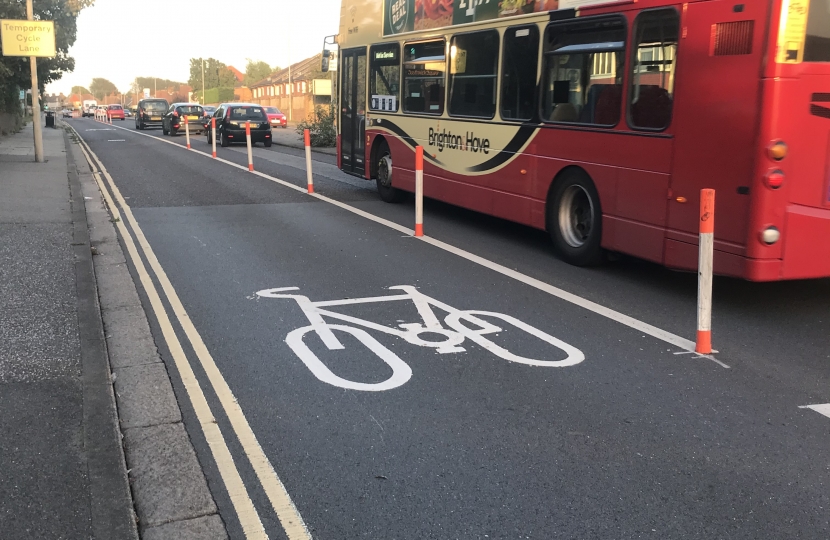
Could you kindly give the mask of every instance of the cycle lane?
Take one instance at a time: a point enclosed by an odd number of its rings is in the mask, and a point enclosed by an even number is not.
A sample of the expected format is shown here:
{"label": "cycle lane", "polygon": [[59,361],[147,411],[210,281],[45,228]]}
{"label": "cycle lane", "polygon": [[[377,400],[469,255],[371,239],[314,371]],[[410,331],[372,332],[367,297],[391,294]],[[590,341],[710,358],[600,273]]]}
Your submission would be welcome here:
{"label": "cycle lane", "polygon": [[[317,538],[450,538],[524,536],[531,538],[578,537],[636,537],[641,534],[691,538],[713,533],[755,536],[762,530],[789,533],[824,527],[814,509],[825,474],[807,461],[826,440],[804,436],[804,419],[793,412],[788,396],[774,396],[768,387],[706,362],[688,360],[663,343],[393,231],[320,203],[298,203],[288,196],[285,203],[135,208],[135,215],[298,507]],[[349,391],[320,382],[285,344],[286,334],[309,323],[293,300],[257,299],[256,290],[294,286],[315,301],[388,295],[387,286],[407,284],[455,308],[487,310],[512,315],[582,350],[586,361],[571,367],[546,368],[510,363],[466,342],[464,352],[441,354],[374,331],[374,336],[412,368],[412,379],[396,389],[375,393]],[[357,341],[344,339],[345,350],[329,352],[310,334],[305,337],[313,351],[343,377],[375,382],[388,376],[379,360],[369,361]],[[387,302],[355,307],[353,315],[390,325],[413,321],[417,313]],[[507,331],[498,337],[506,348],[530,355],[546,352]],[[116,181],[137,181],[124,172]]]}
{"label": "cycle lane", "polygon": [[[809,461],[820,450],[805,437],[804,424],[821,422],[792,409],[792,402],[713,364],[672,354],[677,351],[651,338],[420,244],[320,205],[286,203],[275,207],[137,211],[145,230],[269,456],[316,536],[321,538],[491,537],[523,532],[530,538],[585,537],[612,526],[629,537],[654,529],[672,537],[752,529],[742,518],[763,510],[766,515],[758,530],[785,526],[784,516],[800,515],[823,495],[817,490],[825,474]],[[493,311],[511,315],[581,350],[586,361],[572,367],[544,368],[508,362],[465,340],[465,352],[441,354],[374,331],[369,333],[412,368],[411,380],[391,391],[372,393],[345,390],[320,381],[284,342],[289,333],[310,323],[293,300],[256,298],[255,291],[276,287],[295,287],[315,301],[388,295],[386,287],[407,284],[455,308]],[[347,380],[376,383],[390,377],[390,370],[356,340],[340,334],[345,350],[330,351],[310,332],[304,341],[331,370]],[[336,310],[389,326],[416,321],[416,312],[388,302]],[[525,334],[507,331],[496,340],[510,351],[534,357],[561,359],[561,352],[529,343]],[[788,500],[779,507],[755,501]]]}

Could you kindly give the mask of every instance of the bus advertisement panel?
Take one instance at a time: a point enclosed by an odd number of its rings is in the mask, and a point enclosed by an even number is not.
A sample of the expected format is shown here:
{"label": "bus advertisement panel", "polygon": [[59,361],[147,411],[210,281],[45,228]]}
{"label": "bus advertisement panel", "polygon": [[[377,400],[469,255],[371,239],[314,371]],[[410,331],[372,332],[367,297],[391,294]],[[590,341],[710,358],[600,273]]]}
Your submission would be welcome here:
{"label": "bus advertisement panel", "polygon": [[385,36],[421,30],[427,30],[521,15],[546,12],[562,9],[576,8],[622,0],[384,0],[384,19],[383,32]]}

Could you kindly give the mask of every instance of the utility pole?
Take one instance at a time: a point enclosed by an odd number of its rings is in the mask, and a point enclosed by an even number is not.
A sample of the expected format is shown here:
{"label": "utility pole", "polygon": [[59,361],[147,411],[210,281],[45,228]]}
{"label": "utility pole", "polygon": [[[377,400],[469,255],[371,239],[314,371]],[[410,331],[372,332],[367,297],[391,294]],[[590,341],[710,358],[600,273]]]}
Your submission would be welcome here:
{"label": "utility pole", "polygon": [[154,98],[157,97],[157,78],[154,77],[154,94],[153,96]]}
{"label": "utility pole", "polygon": [[288,60],[289,92],[289,121],[293,121],[293,85],[291,65],[291,31],[289,27],[288,36]]}
{"label": "utility pole", "polygon": [[[30,56],[30,62],[32,89],[32,104],[33,122],[35,161],[39,163],[44,163],[44,156],[42,134],[40,109],[38,91],[38,82],[36,61],[36,57]],[[32,0],[27,0],[26,6],[27,12],[27,19],[33,22],[33,9]]]}
{"label": "utility pole", "polygon": [[202,101],[202,105],[206,105],[205,94],[205,89],[204,68],[204,58],[201,58],[202,84],[202,96],[201,94]]}

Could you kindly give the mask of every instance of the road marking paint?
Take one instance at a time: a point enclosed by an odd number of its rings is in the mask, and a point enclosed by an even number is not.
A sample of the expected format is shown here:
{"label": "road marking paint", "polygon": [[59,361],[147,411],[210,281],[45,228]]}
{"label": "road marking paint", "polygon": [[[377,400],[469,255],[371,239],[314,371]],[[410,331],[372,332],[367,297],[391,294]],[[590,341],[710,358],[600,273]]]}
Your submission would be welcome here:
{"label": "road marking paint", "polygon": [[830,403],[823,404],[815,404],[811,405],[799,406],[799,408],[804,409],[811,409],[829,418],[830,418]]}
{"label": "road marking paint", "polygon": [[160,297],[139,255],[132,237],[121,219],[121,215],[104,184],[90,154],[94,155],[90,149],[89,154],[82,143],[80,147],[93,170],[93,176],[104,197],[135,267],[180,375],[186,391],[224,483],[245,535],[249,539],[267,540],[267,535],[260,519],[235,465],[230,451],[190,364],[176,335]]}
{"label": "road marking paint", "polygon": [[[458,346],[468,339],[502,359],[533,366],[552,367],[569,367],[584,361],[585,357],[582,351],[510,315],[488,311],[460,310],[426,295],[409,284],[389,287],[392,291],[401,290],[406,294],[391,294],[387,301],[411,301],[417,309],[421,322],[399,323],[396,328],[336,312],[320,309],[320,303],[332,306],[364,303],[360,297],[333,301],[314,302],[304,295],[284,293],[298,291],[298,287],[284,287],[261,290],[256,293],[257,297],[295,300],[311,325],[290,331],[285,340],[292,350],[319,380],[338,387],[363,391],[384,391],[396,388],[406,383],[413,376],[410,367],[394,353],[386,348],[360,327],[399,337],[414,345],[433,348],[440,354],[467,352],[465,348]],[[332,372],[303,341],[305,334],[314,331],[330,350],[342,350],[345,346],[334,336],[333,329],[351,334],[392,369],[392,376],[380,383],[368,383],[343,379]],[[496,327],[478,316],[498,319],[551,345],[561,353],[567,354],[566,358],[558,360],[528,358],[512,353],[486,338],[486,334],[500,334],[505,324]],[[445,328],[433,311],[432,305],[448,314],[443,321],[450,328]],[[423,333],[443,336],[443,340],[426,340],[420,337]],[[327,323],[324,316],[352,324],[352,326]],[[367,303],[379,303],[379,297],[367,297]],[[461,321],[476,326],[471,327]]]}
{"label": "road marking paint", "polygon": [[[98,158],[89,149],[107,180],[115,198],[121,207],[130,225],[174,312],[202,366],[229,419],[230,423],[264,490],[289,540],[311,540],[311,535],[285,487],[264,452],[231,390],[191,320],[172,285],[132,213],[131,209],[124,199],[114,181]],[[82,146],[87,144],[82,140]]]}
{"label": "road marking paint", "polygon": [[108,142],[126,142],[126,140],[124,139],[116,139],[112,140],[108,140]]}
{"label": "road marking paint", "polygon": [[90,129],[86,129],[85,131],[113,131],[116,129],[110,128],[94,128]]}
{"label": "road marking paint", "polygon": [[[661,329],[657,327],[544,282],[429,236],[416,237],[438,248],[511,278],[558,298],[645,334],[689,352],[695,352],[695,342]],[[252,171],[258,176],[333,205],[407,235],[414,235],[414,230],[317,193],[308,194],[306,189],[258,171]],[[136,132],[125,127],[115,126],[136,135],[144,136],[184,149],[180,144],[147,134]],[[247,172],[247,167],[220,158],[215,160]],[[725,368],[730,367],[710,355],[704,355],[704,357]],[[210,154],[190,149],[195,153],[211,158]]]}

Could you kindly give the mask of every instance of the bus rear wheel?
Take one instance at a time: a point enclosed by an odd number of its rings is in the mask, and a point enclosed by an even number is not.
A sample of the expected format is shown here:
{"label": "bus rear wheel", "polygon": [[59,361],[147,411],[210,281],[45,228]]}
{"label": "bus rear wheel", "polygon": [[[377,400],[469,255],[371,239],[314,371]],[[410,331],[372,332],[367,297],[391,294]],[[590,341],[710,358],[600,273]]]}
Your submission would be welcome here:
{"label": "bus rear wheel", "polygon": [[384,141],[378,151],[376,180],[379,195],[384,202],[391,203],[398,203],[403,202],[406,196],[405,192],[392,186],[392,173],[393,173],[391,153],[387,144]]}
{"label": "bus rear wheel", "polygon": [[601,247],[602,231],[602,214],[597,191],[592,181],[583,171],[570,171],[557,181],[548,204],[547,213],[548,230],[557,251],[567,263],[579,266],[589,266],[601,263],[603,252]]}

